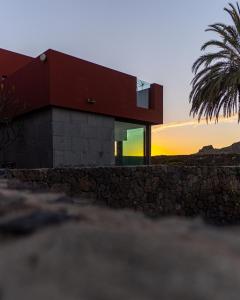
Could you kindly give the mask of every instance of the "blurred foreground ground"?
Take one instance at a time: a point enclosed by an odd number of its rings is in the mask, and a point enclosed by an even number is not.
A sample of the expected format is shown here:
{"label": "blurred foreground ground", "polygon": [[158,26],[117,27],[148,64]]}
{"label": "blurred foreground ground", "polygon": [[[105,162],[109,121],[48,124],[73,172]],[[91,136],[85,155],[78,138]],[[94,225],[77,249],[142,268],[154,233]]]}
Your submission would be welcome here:
{"label": "blurred foreground ground", "polygon": [[[7,180],[2,180],[0,184],[0,300],[10,300],[14,299],[33,300],[63,300],[79,299],[120,300],[126,299],[135,300],[183,300],[200,300],[209,299],[226,300],[239,299],[240,289],[240,227],[217,228],[208,226],[198,219],[167,218],[155,221],[149,219],[140,214],[128,211],[116,211],[92,206],[83,199],[72,199],[60,194],[48,194],[19,190],[9,189]],[[20,187],[19,182],[15,187]]]}

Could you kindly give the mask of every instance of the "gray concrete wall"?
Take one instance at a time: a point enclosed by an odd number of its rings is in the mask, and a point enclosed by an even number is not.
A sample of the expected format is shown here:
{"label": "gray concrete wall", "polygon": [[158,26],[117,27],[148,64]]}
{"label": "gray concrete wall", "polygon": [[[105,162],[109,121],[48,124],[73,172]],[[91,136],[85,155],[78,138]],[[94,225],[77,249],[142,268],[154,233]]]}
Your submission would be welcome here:
{"label": "gray concrete wall", "polygon": [[3,165],[7,162],[10,162],[16,165],[17,168],[36,168],[53,167],[52,138],[52,128],[51,123],[52,117],[52,113],[50,109],[45,110],[40,110],[26,115],[17,121],[15,126],[22,126],[22,130],[20,130],[20,134],[16,141],[12,143],[0,153],[0,164]]}
{"label": "gray concrete wall", "polygon": [[114,164],[114,118],[98,115],[88,113],[57,108],[52,108],[52,115],[53,145],[53,166],[56,167],[65,166],[104,165],[110,165]]}
{"label": "gray concrete wall", "polygon": [[18,168],[47,168],[65,166],[95,166],[110,165],[114,164],[114,118],[57,108],[51,108],[27,114],[18,121],[22,124],[23,128],[18,139],[0,153],[0,165],[2,166],[7,162],[11,162]]}

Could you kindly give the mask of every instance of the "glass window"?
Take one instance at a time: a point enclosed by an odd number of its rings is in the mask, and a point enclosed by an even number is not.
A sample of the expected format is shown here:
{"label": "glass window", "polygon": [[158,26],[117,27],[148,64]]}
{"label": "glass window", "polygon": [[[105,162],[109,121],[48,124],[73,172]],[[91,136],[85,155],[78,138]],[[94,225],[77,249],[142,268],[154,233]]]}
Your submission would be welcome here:
{"label": "glass window", "polygon": [[137,107],[149,109],[149,89],[145,89],[147,90],[138,91],[137,94]]}
{"label": "glass window", "polygon": [[137,79],[137,107],[148,109],[150,108],[150,102],[149,104],[150,94],[150,84],[142,80]]}
{"label": "glass window", "polygon": [[131,165],[144,164],[145,160],[144,161],[145,153],[145,144],[146,126],[141,124],[128,123],[124,122],[115,121],[115,156],[117,165]]}

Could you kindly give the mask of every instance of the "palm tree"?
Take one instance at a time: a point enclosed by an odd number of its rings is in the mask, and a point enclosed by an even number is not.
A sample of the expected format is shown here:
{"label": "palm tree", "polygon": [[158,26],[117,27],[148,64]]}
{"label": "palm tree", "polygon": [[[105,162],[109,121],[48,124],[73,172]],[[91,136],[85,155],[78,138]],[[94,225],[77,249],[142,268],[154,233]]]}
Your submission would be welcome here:
{"label": "palm tree", "polygon": [[202,51],[211,48],[211,52],[208,52],[199,57],[193,65],[192,69],[194,73],[194,78],[192,82],[192,90],[190,95],[191,111],[190,113],[193,117],[198,116],[199,121],[203,116],[208,121],[215,117],[216,123],[222,113],[224,117],[230,117],[233,115],[238,114],[238,122],[240,122],[240,8],[238,3],[235,5],[231,4],[226,8],[224,9],[230,16],[232,20],[232,24],[228,25],[221,23],[210,25],[206,31],[217,33],[218,38],[209,41],[204,44],[201,49]]}

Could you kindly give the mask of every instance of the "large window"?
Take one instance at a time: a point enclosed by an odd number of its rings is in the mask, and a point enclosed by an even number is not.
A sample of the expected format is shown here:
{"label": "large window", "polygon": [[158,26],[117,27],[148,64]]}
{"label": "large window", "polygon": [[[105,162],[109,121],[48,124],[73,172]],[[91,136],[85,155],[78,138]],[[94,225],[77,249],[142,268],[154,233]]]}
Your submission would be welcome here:
{"label": "large window", "polygon": [[123,122],[115,121],[115,156],[117,165],[128,165],[145,164],[145,155],[146,151],[145,149],[146,145],[145,140],[146,142],[146,126],[141,124],[136,124]]}

